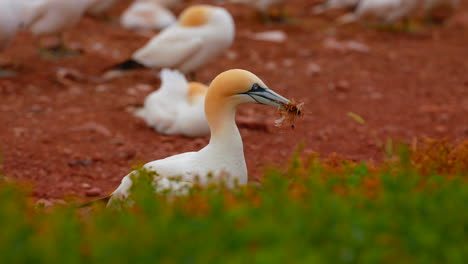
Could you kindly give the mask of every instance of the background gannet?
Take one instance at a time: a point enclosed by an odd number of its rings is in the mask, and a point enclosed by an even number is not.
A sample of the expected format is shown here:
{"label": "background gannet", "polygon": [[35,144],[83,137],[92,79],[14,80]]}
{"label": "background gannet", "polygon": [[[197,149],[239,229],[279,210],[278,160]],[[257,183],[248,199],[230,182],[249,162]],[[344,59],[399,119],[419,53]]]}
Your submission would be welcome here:
{"label": "background gannet", "polygon": [[160,4],[158,0],[137,0],[121,15],[120,22],[123,27],[131,29],[155,29],[159,30],[164,28],[176,22],[176,18],[174,14],[169,10]]}
{"label": "background gannet", "polygon": [[[7,48],[13,40],[23,21],[22,19],[23,3],[18,0],[0,0],[0,52]],[[0,76],[10,76],[15,74],[7,70],[2,70],[0,67]]]}
{"label": "background gannet", "polygon": [[200,83],[194,82],[188,83],[184,75],[175,70],[165,69],[161,71],[161,85],[160,89],[148,95],[145,100],[144,107],[136,112],[137,116],[143,118],[149,126],[153,127],[159,132],[165,134],[180,134],[192,137],[209,135],[210,131],[205,115],[204,106],[206,92],[208,87]]}
{"label": "background gannet", "polygon": [[170,68],[177,69],[184,73],[191,73],[218,56],[229,47],[230,47],[234,39],[235,28],[233,19],[227,10],[223,8],[204,5],[195,5],[184,10],[179,17],[177,22],[164,30],[152,39],[143,47],[135,52],[130,59],[110,69],[121,70],[132,69],[144,67],[153,68]]}
{"label": "background gannet", "polygon": [[[156,190],[171,188],[176,191],[191,185],[196,181],[201,184],[205,184],[211,180],[216,181],[222,181],[230,187],[234,187],[236,183],[242,185],[246,184],[248,179],[247,170],[244,154],[242,139],[235,121],[236,108],[242,103],[258,103],[272,106],[278,108],[282,107],[281,103],[288,104],[289,100],[269,89],[256,75],[244,70],[235,69],[224,72],[218,75],[209,86],[205,102],[205,111],[211,132],[211,138],[209,144],[198,152],[188,152],[148,163],[143,167],[150,171],[156,171],[158,175],[154,182]],[[114,199],[125,199],[128,195],[132,182],[131,173],[124,177],[120,185],[112,194],[109,203]],[[170,179],[179,176],[180,182]],[[207,177],[210,173],[212,178]]]}
{"label": "background gannet", "polygon": [[386,24],[391,24],[396,22],[404,18],[408,18],[418,7],[418,0],[360,0],[360,1],[355,12],[344,16],[337,20],[341,23],[349,23],[354,22],[362,18],[370,17],[377,20],[381,23]]}
{"label": "background gannet", "polygon": [[[77,24],[88,7],[93,0],[36,0],[29,2],[26,6],[26,15],[25,22],[28,26],[29,31],[40,38],[42,36],[58,36],[59,38],[56,45],[47,49],[48,52],[61,53],[66,53],[66,51],[70,51],[65,45],[63,41],[63,32]],[[39,45],[42,50],[44,48],[39,38]]]}
{"label": "background gannet", "polygon": [[4,50],[11,42],[15,36],[17,31],[19,28],[22,22],[21,14],[20,14],[22,6],[18,4],[18,0],[0,0],[0,51]]}

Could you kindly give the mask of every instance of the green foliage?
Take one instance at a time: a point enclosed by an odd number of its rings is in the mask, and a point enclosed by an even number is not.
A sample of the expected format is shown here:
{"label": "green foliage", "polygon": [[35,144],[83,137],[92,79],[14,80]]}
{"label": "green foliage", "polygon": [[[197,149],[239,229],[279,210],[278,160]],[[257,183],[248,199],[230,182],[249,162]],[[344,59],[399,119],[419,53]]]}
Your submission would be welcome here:
{"label": "green foliage", "polygon": [[253,186],[242,187],[234,191],[215,186],[193,189],[188,196],[176,197],[155,193],[149,186],[154,175],[140,170],[133,188],[132,203],[122,203],[119,209],[96,207],[89,211],[78,210],[71,206],[46,208],[30,205],[27,195],[9,183],[0,183],[0,263],[233,263],[465,263],[468,258],[468,187],[465,174],[449,175],[435,173],[422,175],[402,154],[400,161],[382,165],[380,169],[370,168],[366,165],[343,162],[337,167],[329,167],[315,159],[305,162],[296,154],[286,173],[275,170],[268,172],[260,189]]}

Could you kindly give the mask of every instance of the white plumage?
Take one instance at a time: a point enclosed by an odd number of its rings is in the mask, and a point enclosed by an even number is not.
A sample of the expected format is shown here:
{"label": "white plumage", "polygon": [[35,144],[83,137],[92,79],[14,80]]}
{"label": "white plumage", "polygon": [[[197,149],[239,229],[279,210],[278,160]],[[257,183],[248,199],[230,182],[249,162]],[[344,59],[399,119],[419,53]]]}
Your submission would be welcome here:
{"label": "white plumage", "polygon": [[135,1],[122,15],[120,20],[123,27],[131,29],[155,29],[159,30],[164,28],[176,22],[176,18],[174,14],[169,10],[163,6],[157,0],[151,1],[146,0],[142,1]]}
{"label": "white plumage", "polygon": [[19,0],[0,0],[0,51],[6,48],[11,42],[15,36],[17,31],[22,23],[21,14],[22,10],[22,6],[19,2]]}
{"label": "white plumage", "polygon": [[[155,179],[154,183],[156,191],[171,189],[177,193],[184,193],[185,188],[197,182],[203,185],[213,181],[226,183],[229,187],[233,187],[236,183],[242,185],[246,184],[248,179],[242,140],[235,121],[236,108],[242,103],[259,103],[279,107],[279,103],[289,104],[289,100],[277,94],[268,88],[258,77],[251,73],[243,70],[229,70],[217,76],[213,81],[208,89],[205,104],[205,110],[211,133],[211,138],[209,144],[198,152],[191,152],[180,154],[167,158],[147,163],[144,168],[150,171],[155,171],[158,175]],[[124,177],[119,187],[113,192],[110,202],[115,199],[127,199],[132,183],[132,173]]]}
{"label": "white plumage", "polygon": [[173,71],[165,68],[161,73],[161,87],[146,97],[144,107],[137,112],[137,116],[143,118],[149,126],[153,127],[157,131],[164,134],[179,134],[192,137],[209,135],[210,131],[204,112],[204,101],[207,87],[199,83],[188,83],[183,74],[177,71]]}
{"label": "white plumage", "polygon": [[175,68],[184,73],[192,72],[217,57],[231,45],[234,39],[235,29],[233,19],[227,10],[223,8],[203,5],[189,7],[180,16],[177,23],[167,28],[148,42],[145,46],[135,52],[132,57],[133,60],[149,68]]}
{"label": "white plumage", "polygon": [[29,24],[29,30],[35,35],[48,35],[59,34],[77,24],[88,7],[93,0],[33,0],[26,6],[27,10],[26,24]]}
{"label": "white plumage", "polygon": [[348,23],[356,21],[360,19],[370,17],[377,20],[382,23],[387,24],[391,24],[396,22],[401,19],[408,17],[417,9],[419,0],[361,0],[355,12],[344,16],[338,20],[342,23]]}

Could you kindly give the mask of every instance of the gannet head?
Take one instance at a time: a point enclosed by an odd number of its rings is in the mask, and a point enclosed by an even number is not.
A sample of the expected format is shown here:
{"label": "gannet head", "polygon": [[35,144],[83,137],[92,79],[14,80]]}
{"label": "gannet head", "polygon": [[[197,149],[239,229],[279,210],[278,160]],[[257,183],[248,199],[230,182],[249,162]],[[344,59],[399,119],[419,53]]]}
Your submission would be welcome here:
{"label": "gannet head", "polygon": [[[282,104],[288,104],[290,101],[268,88],[263,81],[254,74],[246,70],[234,69],[223,72],[216,77],[211,84],[208,90],[207,98],[220,101],[224,101],[225,104],[235,106],[245,103],[256,103],[268,105],[278,108],[283,108]],[[205,104],[209,104],[208,99],[207,99]]]}
{"label": "gannet head", "polygon": [[179,26],[186,27],[199,27],[207,25],[217,25],[222,24],[226,22],[233,24],[232,18],[226,9],[219,7],[212,6],[208,5],[195,5],[185,9],[178,18],[178,22]]}

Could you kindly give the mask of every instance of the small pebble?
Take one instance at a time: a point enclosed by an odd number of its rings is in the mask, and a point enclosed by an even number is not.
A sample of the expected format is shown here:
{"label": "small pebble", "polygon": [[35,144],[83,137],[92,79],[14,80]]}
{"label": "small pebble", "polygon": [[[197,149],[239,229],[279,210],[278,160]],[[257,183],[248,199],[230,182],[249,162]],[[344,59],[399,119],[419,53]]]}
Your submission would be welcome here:
{"label": "small pebble", "polygon": [[100,188],[95,187],[90,189],[85,192],[86,196],[91,197],[95,197],[100,195],[102,191]]}

